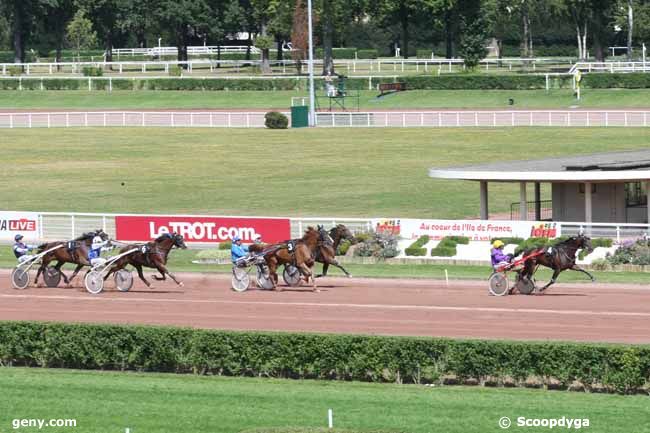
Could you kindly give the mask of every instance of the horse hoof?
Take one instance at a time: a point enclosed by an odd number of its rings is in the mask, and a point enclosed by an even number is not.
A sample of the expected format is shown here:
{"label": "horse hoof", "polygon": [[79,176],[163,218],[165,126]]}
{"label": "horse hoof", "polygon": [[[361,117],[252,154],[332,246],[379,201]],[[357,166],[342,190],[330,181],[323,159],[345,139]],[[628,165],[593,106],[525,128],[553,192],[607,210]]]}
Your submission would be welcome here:
{"label": "horse hoof", "polygon": [[181,287],[184,287],[184,283],[182,282],[181,281],[178,285]]}
{"label": "horse hoof", "polygon": [[349,274],[348,273],[347,278],[353,278],[351,274]]}
{"label": "horse hoof", "polygon": [[156,287],[153,285],[149,285],[148,287],[149,289],[153,289]]}

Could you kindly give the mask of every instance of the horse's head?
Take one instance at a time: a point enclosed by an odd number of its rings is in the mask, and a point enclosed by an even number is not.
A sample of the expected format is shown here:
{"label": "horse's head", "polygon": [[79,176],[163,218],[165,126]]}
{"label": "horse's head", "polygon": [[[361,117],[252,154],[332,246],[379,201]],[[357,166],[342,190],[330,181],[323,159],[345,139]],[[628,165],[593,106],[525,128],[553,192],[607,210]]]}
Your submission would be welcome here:
{"label": "horse's head", "polygon": [[183,236],[175,232],[171,234],[174,242],[174,246],[181,249],[187,249]]}
{"label": "horse's head", "polygon": [[98,236],[103,240],[101,241],[105,241],[109,240],[109,235],[101,229],[97,229],[94,233],[93,238],[94,236]]}
{"label": "horse's head", "polygon": [[593,251],[593,247],[591,241],[591,239],[583,234],[580,234],[580,235],[576,237],[576,242],[579,248],[585,249],[586,251],[590,253]]}
{"label": "horse's head", "polygon": [[154,242],[158,244],[166,244],[168,248],[177,247],[182,249],[186,249],[187,247],[184,242],[184,238],[179,234],[175,232],[171,233],[164,233],[157,237]]}
{"label": "horse's head", "polygon": [[336,230],[341,238],[342,239],[346,240],[353,244],[354,244],[358,243],[352,232],[348,227],[342,224],[338,224],[333,230]]}

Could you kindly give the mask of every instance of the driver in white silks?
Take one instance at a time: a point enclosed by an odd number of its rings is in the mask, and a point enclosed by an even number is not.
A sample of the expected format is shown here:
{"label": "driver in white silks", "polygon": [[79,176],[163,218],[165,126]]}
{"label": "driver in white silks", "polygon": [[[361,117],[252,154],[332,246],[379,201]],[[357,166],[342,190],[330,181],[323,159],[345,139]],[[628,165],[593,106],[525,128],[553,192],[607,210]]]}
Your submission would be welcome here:
{"label": "driver in white silks", "polygon": [[106,251],[112,250],[113,248],[110,244],[110,240],[104,240],[98,235],[93,238],[88,254],[88,259],[93,267],[100,265],[106,262],[106,259],[101,257],[101,252]]}

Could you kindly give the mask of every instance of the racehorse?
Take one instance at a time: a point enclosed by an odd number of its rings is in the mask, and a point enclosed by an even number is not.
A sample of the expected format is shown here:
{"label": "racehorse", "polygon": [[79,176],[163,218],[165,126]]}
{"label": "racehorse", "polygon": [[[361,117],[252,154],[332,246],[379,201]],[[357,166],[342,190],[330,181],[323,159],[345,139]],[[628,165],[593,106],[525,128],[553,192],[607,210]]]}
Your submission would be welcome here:
{"label": "racehorse", "polygon": [[156,281],[165,281],[167,275],[180,286],[185,285],[172,274],[168,270],[166,266],[168,256],[172,248],[177,247],[185,250],[187,247],[182,236],[176,233],[166,233],[161,235],[153,241],[143,244],[128,244],[119,250],[120,254],[133,249],[138,249],[138,250],[119,259],[115,262],[104,278],[105,281],[110,274],[124,268],[126,265],[132,265],[137,271],[140,279],[151,289],[153,286],[150,282],[146,280],[143,274],[142,267],[155,268],[160,272],[161,276],[151,275]]}
{"label": "racehorse", "polygon": [[[38,254],[42,252],[60,245],[64,246],[54,250],[43,256],[41,263],[36,275],[35,284],[38,284],[38,279],[41,273],[45,272],[50,262],[56,259],[57,263],[54,267],[62,276],[66,285],[69,285],[83,267],[91,265],[88,259],[88,254],[92,241],[95,236],[100,236],[103,241],[109,240],[108,236],[103,230],[99,229],[93,232],[89,232],[85,233],[71,241],[61,241],[44,243],[38,246]],[[77,265],[70,279],[60,270],[65,263],[73,263]]]}
{"label": "racehorse", "polygon": [[526,260],[522,272],[522,277],[531,278],[540,264],[553,270],[553,274],[551,280],[538,291],[542,292],[555,283],[558,277],[561,272],[568,269],[584,273],[589,276],[592,282],[596,280],[590,273],[576,265],[576,254],[579,249],[585,249],[590,253],[593,249],[590,238],[580,234],[581,235],[571,237],[553,246],[540,248],[535,248],[529,249],[524,252],[524,257],[530,254],[541,253]]}
{"label": "racehorse", "polygon": [[325,242],[332,242],[327,233],[320,225],[318,231],[312,227],[308,227],[303,237],[299,239],[264,247],[253,245],[249,246],[249,251],[261,253],[266,261],[274,288],[277,288],[278,280],[277,269],[279,265],[286,265],[290,264],[295,266],[308,284],[310,277],[312,281],[312,290],[317,291],[316,283],[311,269],[315,263],[314,256],[319,245]]}
{"label": "racehorse", "polygon": [[326,276],[330,264],[335,266],[344,272],[347,277],[351,278],[352,276],[340,265],[336,259],[336,252],[342,240],[347,240],[352,243],[356,243],[354,236],[350,230],[344,224],[338,224],[329,231],[329,237],[333,240],[331,246],[327,241],[320,244],[316,252],[315,260],[318,262],[323,263],[322,273],[316,276],[317,278]]}

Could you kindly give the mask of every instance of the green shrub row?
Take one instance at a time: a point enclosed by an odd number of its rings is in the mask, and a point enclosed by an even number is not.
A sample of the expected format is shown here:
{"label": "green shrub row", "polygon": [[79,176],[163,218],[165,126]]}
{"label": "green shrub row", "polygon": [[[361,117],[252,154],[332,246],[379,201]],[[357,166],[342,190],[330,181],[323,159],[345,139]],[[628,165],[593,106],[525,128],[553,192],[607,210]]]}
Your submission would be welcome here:
{"label": "green shrub row", "polygon": [[[203,91],[218,90],[307,90],[307,78],[239,79],[201,78],[176,78],[164,79],[136,78],[134,79],[113,79],[113,86],[121,89],[136,90],[199,90]],[[398,81],[405,82],[408,90],[430,90],[495,89],[516,90],[545,88],[545,77],[530,75],[483,75],[460,74],[456,75],[426,76],[405,76],[396,78],[373,78],[371,83],[374,88],[381,83]],[[600,74],[584,74],[582,82],[584,88],[650,88],[650,74],[633,73],[627,74]],[[44,90],[59,89],[87,89],[88,84],[84,81],[59,78],[42,79]],[[369,86],[368,78],[351,78],[346,81],[347,89],[367,90]],[[552,88],[571,88],[571,77],[552,77]],[[0,79],[0,89],[15,89],[19,87],[18,78]],[[41,79],[26,79],[21,82],[24,89],[41,89]],[[181,73],[180,68],[170,68],[170,75]],[[321,91],[324,87],[324,81],[317,80],[316,85]],[[101,85],[93,83],[94,89]],[[65,84],[56,83],[63,80]]]}
{"label": "green shrub row", "polygon": [[451,375],[461,380],[475,379],[481,382],[502,383],[511,379],[520,384],[532,377],[548,383],[552,380],[567,386],[576,380],[588,387],[602,385],[618,392],[630,393],[650,384],[650,346],[613,345],[551,342],[523,342],[456,340],[438,338],[239,332],[182,328],[115,325],[69,324],[34,322],[0,322],[0,365],[11,366],[147,371],[244,376],[257,376],[409,383],[436,383]]}
{"label": "green shrub row", "polygon": [[408,247],[405,250],[405,254],[408,256],[426,256],[426,249],[422,247],[427,244],[430,239],[428,235],[424,235],[420,237]]}
{"label": "green shrub row", "polygon": [[442,257],[451,257],[457,255],[457,244],[469,244],[469,238],[461,236],[447,236],[442,239],[435,248],[433,248],[431,252],[431,256]]}
{"label": "green shrub row", "polygon": [[86,66],[82,68],[82,73],[84,76],[91,77],[99,77],[103,76],[103,68],[99,67]]}

